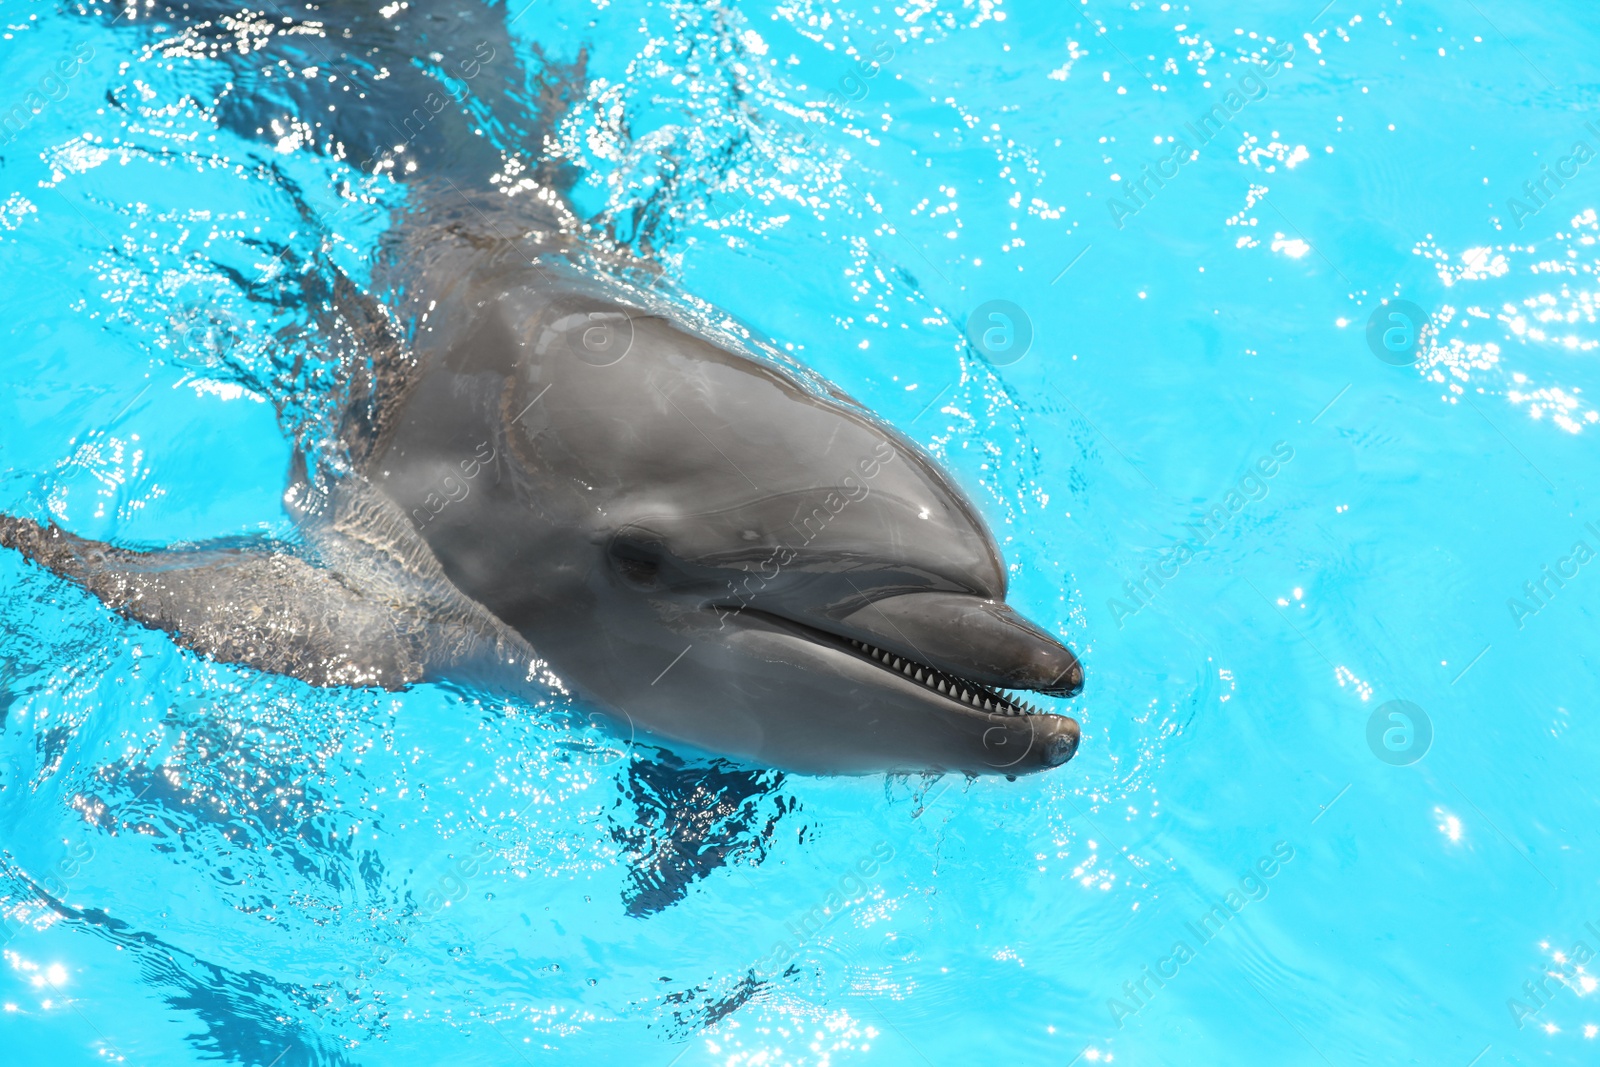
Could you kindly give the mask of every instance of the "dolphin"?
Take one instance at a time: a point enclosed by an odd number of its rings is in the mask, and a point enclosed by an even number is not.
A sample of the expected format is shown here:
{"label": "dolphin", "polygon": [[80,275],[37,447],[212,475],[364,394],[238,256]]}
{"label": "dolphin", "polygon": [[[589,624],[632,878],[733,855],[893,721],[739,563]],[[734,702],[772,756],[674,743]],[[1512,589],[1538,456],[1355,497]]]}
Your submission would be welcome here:
{"label": "dolphin", "polygon": [[[600,711],[613,728],[740,761],[806,774],[941,773],[1021,775],[1065,764],[1079,748],[1079,723],[1025,702],[1025,692],[1072,698],[1083,689],[1083,668],[1070,648],[1006,604],[1006,565],[977,508],[930,456],[884,420],[720,314],[704,315],[648,261],[595,237],[554,185],[526,182],[516,197],[441,166],[414,179],[369,291],[327,267],[327,297],[355,354],[346,358],[340,412],[326,440],[298,448],[284,500],[298,536],[140,549],[95,542],[23,516],[0,516],[0,543],[81,586],[120,614],[204,656],[325,686],[403,687],[447,680],[546,698],[553,687]],[[472,139],[445,127],[437,160]]]}

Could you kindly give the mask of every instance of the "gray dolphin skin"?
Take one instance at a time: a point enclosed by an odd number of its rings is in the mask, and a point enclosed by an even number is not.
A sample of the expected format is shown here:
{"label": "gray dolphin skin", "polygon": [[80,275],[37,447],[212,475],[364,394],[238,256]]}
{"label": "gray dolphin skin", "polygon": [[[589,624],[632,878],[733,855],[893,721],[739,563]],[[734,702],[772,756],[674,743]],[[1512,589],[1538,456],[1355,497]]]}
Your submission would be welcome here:
{"label": "gray dolphin skin", "polygon": [[919,447],[846,396],[734,328],[708,326],[649,263],[598,243],[557,193],[546,187],[518,196],[416,180],[369,293],[336,298],[366,347],[350,365],[345,412],[328,455],[301,454],[285,500],[301,534],[293,543],[240,540],[143,552],[91,542],[25,518],[0,517],[0,542],[76,582],[120,613],[204,655],[325,685],[402,686],[446,679],[545,698],[553,685],[602,712],[616,732],[801,773],[954,772],[1019,775],[1064,764],[1078,749],[1079,724],[1022,703],[1018,690],[1069,698],[1082,690],[1083,670],[1070,649],[1005,605],[1006,566],[976,507]]}

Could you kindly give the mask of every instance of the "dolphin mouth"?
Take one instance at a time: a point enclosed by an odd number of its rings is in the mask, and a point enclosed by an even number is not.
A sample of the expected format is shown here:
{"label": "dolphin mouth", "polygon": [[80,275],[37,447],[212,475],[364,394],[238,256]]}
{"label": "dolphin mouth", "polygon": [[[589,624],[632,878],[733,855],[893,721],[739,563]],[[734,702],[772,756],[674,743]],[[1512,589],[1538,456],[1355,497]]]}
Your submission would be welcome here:
{"label": "dolphin mouth", "polygon": [[[956,601],[911,593],[882,614],[899,641],[880,639],[853,615],[838,621],[838,630],[785,612],[708,604],[721,621],[741,616],[744,628],[780,634],[814,651],[801,661],[809,668],[838,678],[854,689],[867,716],[863,725],[869,732],[892,720],[914,730],[924,721],[928,728],[907,750],[921,753],[898,770],[917,766],[979,774],[1002,773],[1009,777],[1063,765],[1075,757],[1082,739],[1076,718],[1030,705],[1013,691],[1073,696],[1082,689],[1082,671],[1071,651],[1011,622],[1015,616],[994,601],[978,601],[978,613],[942,612],[949,624],[941,631],[927,606],[948,608]],[[911,602],[911,595],[930,599]]]}
{"label": "dolphin mouth", "polygon": [[745,607],[739,614],[755,617],[801,634],[814,643],[826,645],[872,663],[883,671],[919,685],[933,695],[944,698],[968,713],[1023,718],[1030,717],[1064,719],[1071,717],[1047,711],[1021,700],[1003,688],[984,684],[861,640],[822,629],[788,617]]}
{"label": "dolphin mouth", "polygon": [[972,711],[1009,716],[1049,716],[1054,714],[1017,699],[1003,690],[992,688],[902,656],[857,639],[828,635],[833,638],[833,643],[854,651],[858,656],[871,660],[883,669],[920,684],[935,694],[943,696]]}

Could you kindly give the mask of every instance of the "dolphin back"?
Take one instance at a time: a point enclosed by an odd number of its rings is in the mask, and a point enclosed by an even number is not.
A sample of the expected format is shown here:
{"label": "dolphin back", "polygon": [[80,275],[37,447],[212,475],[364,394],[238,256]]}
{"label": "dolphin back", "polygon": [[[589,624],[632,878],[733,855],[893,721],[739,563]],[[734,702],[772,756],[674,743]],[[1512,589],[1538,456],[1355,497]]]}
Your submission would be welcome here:
{"label": "dolphin back", "polygon": [[[569,64],[550,61],[537,45],[514,44],[504,5],[467,0],[448,3],[324,0],[256,12],[227,0],[191,0],[167,5],[141,18],[135,31],[147,35],[151,51],[169,60],[216,64],[216,114],[219,125],[241,137],[283,148],[309,148],[371,174],[386,174],[401,182],[427,178],[481,189],[513,157],[546,187],[564,190],[571,185],[571,172],[545,159],[544,143],[562,114],[583,91],[586,52]],[[526,67],[518,52],[532,57]]]}

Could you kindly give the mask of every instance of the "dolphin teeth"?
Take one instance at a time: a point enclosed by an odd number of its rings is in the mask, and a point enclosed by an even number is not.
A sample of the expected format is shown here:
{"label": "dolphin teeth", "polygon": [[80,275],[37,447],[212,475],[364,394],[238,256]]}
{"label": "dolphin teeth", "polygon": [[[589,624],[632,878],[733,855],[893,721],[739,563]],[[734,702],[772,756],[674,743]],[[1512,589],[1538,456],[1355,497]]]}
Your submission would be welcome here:
{"label": "dolphin teeth", "polygon": [[916,681],[924,681],[926,676],[924,671],[920,668],[916,670],[914,677]]}
{"label": "dolphin teeth", "polygon": [[910,677],[913,673],[913,665],[907,661],[902,668],[904,674]]}

